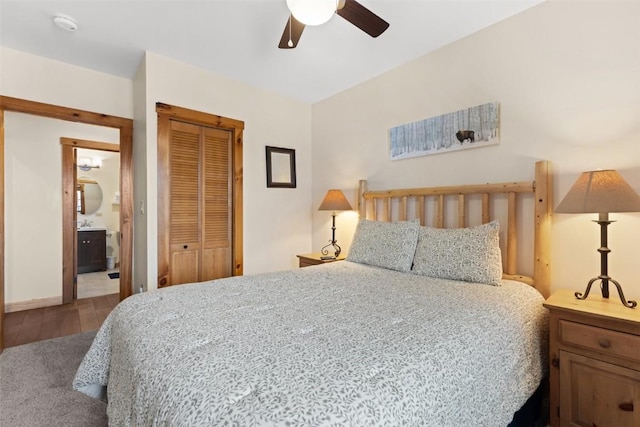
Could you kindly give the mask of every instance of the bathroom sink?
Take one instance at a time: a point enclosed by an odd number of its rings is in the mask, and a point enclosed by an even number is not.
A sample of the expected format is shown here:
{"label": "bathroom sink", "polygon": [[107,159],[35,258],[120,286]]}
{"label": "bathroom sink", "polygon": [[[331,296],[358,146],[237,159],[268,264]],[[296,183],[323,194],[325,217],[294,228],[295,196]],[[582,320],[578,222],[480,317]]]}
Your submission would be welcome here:
{"label": "bathroom sink", "polygon": [[86,226],[84,227],[79,227],[78,226],[77,231],[106,231],[106,227],[94,226]]}

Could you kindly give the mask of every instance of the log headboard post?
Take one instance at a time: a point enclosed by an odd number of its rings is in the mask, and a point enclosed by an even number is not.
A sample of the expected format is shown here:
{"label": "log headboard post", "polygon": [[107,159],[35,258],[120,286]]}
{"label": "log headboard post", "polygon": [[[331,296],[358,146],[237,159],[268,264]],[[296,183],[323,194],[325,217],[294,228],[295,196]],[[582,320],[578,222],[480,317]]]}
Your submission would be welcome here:
{"label": "log headboard post", "polygon": [[552,193],[553,186],[552,179],[552,167],[550,161],[537,161],[535,167],[535,228],[534,233],[535,237],[534,242],[534,277],[536,289],[546,298],[550,297],[551,279],[550,263],[551,219],[553,206]]}
{"label": "log headboard post", "polygon": [[367,180],[360,180],[359,182],[358,197],[357,201],[358,205],[357,208],[360,218],[366,218],[366,207],[367,205],[364,199],[364,194],[367,190]]}

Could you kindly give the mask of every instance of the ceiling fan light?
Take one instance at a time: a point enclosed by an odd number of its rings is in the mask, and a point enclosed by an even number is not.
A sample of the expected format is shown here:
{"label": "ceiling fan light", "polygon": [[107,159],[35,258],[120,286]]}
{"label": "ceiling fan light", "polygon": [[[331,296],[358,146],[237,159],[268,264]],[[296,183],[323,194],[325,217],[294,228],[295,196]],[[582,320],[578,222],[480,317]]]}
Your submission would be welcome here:
{"label": "ceiling fan light", "polygon": [[292,15],[302,24],[312,26],[320,25],[326,23],[335,13],[337,9],[337,0],[286,0],[287,5]]}

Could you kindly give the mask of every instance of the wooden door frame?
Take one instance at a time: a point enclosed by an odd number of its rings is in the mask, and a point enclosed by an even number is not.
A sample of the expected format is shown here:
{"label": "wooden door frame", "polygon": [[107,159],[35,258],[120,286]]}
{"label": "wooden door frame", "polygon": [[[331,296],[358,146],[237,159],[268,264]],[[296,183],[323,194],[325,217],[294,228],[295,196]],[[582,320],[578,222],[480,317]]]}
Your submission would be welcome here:
{"label": "wooden door frame", "polygon": [[[77,202],[75,189],[76,179],[76,170],[74,150],[80,148],[112,152],[120,152],[120,146],[117,144],[64,137],[60,137],[60,142],[62,149],[62,178],[63,232],[63,296],[62,300],[63,304],[72,302],[77,297],[75,282],[74,278],[77,277],[76,270],[77,267],[75,259],[77,241],[76,210]],[[73,253],[73,257],[68,255]]]}
{"label": "wooden door frame", "polygon": [[157,287],[161,288],[167,285],[169,274],[169,254],[162,248],[168,248],[168,235],[165,231],[169,228],[169,204],[165,190],[169,184],[169,169],[166,164],[168,157],[166,149],[169,145],[169,121],[174,120],[214,128],[227,130],[232,133],[233,170],[232,185],[233,202],[232,239],[232,270],[234,276],[243,275],[243,138],[244,122],[239,120],[174,106],[162,103],[156,103],[156,110],[158,118],[158,181],[157,185],[158,191],[158,276]]}
{"label": "wooden door frame", "polygon": [[133,120],[104,114],[10,97],[0,96],[0,244],[1,248],[0,265],[0,353],[4,348],[4,314],[5,260],[5,207],[4,203],[5,189],[5,176],[4,160],[5,156],[4,119],[4,111],[9,111],[68,121],[119,129],[120,157],[120,183],[121,201],[120,224],[120,296],[121,300],[131,295],[133,235]]}

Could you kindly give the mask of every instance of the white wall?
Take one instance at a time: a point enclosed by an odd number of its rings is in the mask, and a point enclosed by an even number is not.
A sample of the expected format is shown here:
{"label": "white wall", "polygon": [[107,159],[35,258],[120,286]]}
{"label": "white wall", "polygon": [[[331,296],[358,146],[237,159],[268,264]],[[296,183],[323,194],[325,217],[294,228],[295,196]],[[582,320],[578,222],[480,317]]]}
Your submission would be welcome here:
{"label": "white wall", "polygon": [[[146,192],[137,192],[136,206],[146,205],[147,260],[136,260],[147,264],[147,289],[156,289],[157,282],[157,118],[154,105],[159,102],[244,121],[245,125],[243,145],[244,221],[244,273],[249,274],[294,268],[297,264],[296,254],[309,251],[311,244],[311,215],[309,210],[311,182],[311,107],[307,105],[147,51],[144,62],[144,76],[136,76],[137,93],[146,99],[146,134],[143,141],[136,131],[134,144],[146,144],[145,160],[134,156],[135,169],[143,162],[142,168],[146,169]],[[296,149],[297,175],[297,189],[266,188],[265,146],[269,145]],[[143,283],[135,282],[134,289]]]}
{"label": "white wall", "polygon": [[[554,197],[556,206],[581,172],[598,168],[615,168],[640,193],[640,28],[640,3],[621,1],[569,2],[551,0],[464,39],[314,105],[312,112],[313,204],[317,206],[328,188],[342,188],[354,204],[358,179],[369,179],[370,188],[443,185],[533,179],[533,163],[541,158],[553,161],[555,174]],[[500,102],[500,145],[476,149],[396,161],[388,159],[388,131],[391,127],[492,101]],[[552,221],[552,289],[567,288],[583,291],[589,278],[599,275],[599,227],[591,222],[597,215],[556,215]],[[611,249],[609,273],[621,283],[628,297],[640,297],[638,244],[640,235],[640,214],[611,214],[619,221],[610,226],[609,245]],[[325,242],[331,228],[327,213],[315,212],[313,216],[313,247],[319,249]],[[338,240],[347,250],[356,222],[356,215],[344,214],[338,217]]]}
{"label": "white wall", "polygon": [[[62,242],[61,153],[59,138],[62,136],[118,143],[117,131],[110,129],[8,112],[5,115],[5,230],[5,303],[20,302],[36,299],[62,296]],[[2,47],[0,51],[0,94],[8,96],[124,117],[132,117],[132,81]]]}

